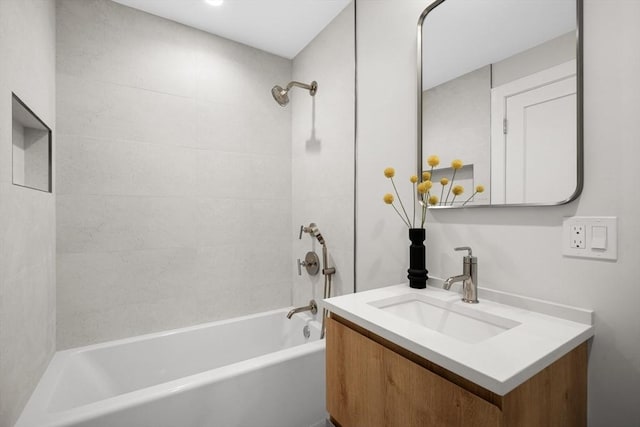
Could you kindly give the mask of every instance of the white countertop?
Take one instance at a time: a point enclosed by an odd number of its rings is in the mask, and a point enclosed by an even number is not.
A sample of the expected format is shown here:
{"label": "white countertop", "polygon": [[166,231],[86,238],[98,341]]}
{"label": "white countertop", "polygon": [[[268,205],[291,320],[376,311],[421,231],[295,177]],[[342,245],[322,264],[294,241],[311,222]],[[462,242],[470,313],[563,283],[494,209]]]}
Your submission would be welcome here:
{"label": "white countertop", "polygon": [[[423,290],[411,289],[407,283],[378,289],[336,297],[324,300],[323,305],[330,311],[499,395],[505,395],[594,335],[592,311],[487,289],[479,288],[479,304],[468,304],[461,301],[459,294],[430,286]],[[389,298],[403,298],[407,294],[421,294],[437,300],[445,306],[467,311],[474,310],[480,316],[498,316],[513,322],[515,326],[489,338],[476,343],[465,342],[378,308],[370,303]],[[432,283],[439,280],[429,278]]]}

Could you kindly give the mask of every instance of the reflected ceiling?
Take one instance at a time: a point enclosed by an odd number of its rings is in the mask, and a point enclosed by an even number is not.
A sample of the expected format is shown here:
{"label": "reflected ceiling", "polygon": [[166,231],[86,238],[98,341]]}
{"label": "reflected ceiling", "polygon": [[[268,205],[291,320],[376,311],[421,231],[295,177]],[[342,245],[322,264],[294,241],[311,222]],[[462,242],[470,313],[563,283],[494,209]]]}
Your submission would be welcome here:
{"label": "reflected ceiling", "polygon": [[[575,29],[576,23],[575,0],[539,0],[535,1],[515,0],[458,0],[447,2],[446,7],[438,7],[426,18],[423,30],[423,63],[428,65],[423,74],[423,91],[482,67],[489,63],[494,63],[561,35]],[[430,38],[430,34],[437,34],[438,41],[433,42]],[[449,24],[456,21],[456,25]]]}

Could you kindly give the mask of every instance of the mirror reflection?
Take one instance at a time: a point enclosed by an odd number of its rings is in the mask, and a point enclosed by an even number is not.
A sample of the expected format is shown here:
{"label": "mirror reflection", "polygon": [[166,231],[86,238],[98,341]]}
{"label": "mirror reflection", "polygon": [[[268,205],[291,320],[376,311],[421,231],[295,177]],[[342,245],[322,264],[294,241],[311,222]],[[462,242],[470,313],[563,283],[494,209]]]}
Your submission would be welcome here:
{"label": "mirror reflection", "polygon": [[422,60],[421,125],[424,162],[428,155],[437,154],[443,162],[433,172],[432,182],[453,175],[449,165],[452,159],[461,159],[465,166],[457,173],[455,185],[462,185],[470,197],[478,185],[483,185],[486,191],[474,194],[471,200],[461,196],[453,205],[460,206],[468,200],[465,206],[500,205],[551,205],[565,203],[576,198],[581,187],[580,169],[579,106],[577,19],[576,1],[562,0],[515,1],[511,0],[445,0],[428,12],[422,23]]}

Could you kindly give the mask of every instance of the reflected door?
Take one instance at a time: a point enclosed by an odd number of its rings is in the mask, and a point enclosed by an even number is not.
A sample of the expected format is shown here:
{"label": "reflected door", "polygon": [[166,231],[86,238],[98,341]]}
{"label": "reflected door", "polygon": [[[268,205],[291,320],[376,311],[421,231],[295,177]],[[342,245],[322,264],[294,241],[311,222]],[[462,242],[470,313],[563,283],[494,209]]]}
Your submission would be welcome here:
{"label": "reflected door", "polygon": [[561,65],[554,70],[547,70],[517,81],[495,89],[496,95],[491,98],[500,105],[495,109],[498,118],[502,117],[500,125],[501,138],[496,139],[500,146],[497,151],[501,156],[494,156],[492,168],[492,182],[499,185],[493,188],[492,202],[513,204],[524,203],[539,203],[550,200],[561,201],[575,189],[577,172],[575,162],[566,162],[567,158],[576,158],[576,86],[575,67],[566,66],[567,74]]}

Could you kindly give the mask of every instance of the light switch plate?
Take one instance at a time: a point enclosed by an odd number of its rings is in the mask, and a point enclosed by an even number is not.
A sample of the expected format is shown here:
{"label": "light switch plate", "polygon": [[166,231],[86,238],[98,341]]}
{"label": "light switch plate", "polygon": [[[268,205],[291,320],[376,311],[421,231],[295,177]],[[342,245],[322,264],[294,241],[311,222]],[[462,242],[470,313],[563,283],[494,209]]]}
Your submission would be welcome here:
{"label": "light switch plate", "polygon": [[573,257],[613,260],[617,260],[617,217],[568,217],[563,219],[563,255]]}

